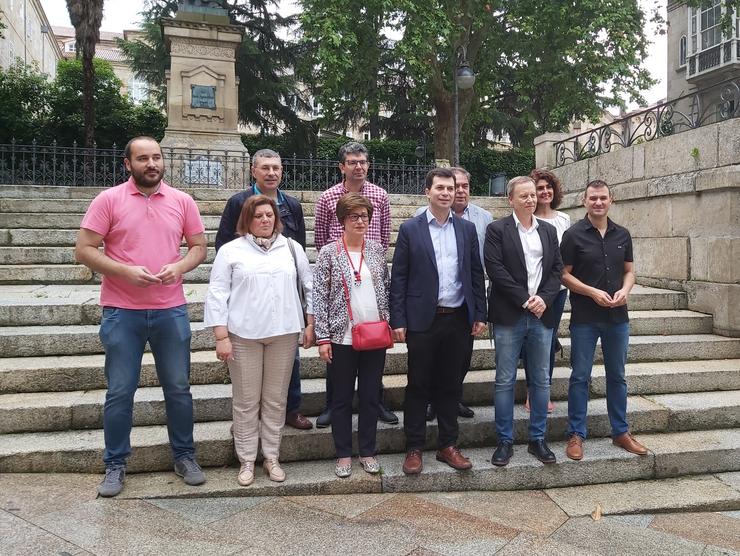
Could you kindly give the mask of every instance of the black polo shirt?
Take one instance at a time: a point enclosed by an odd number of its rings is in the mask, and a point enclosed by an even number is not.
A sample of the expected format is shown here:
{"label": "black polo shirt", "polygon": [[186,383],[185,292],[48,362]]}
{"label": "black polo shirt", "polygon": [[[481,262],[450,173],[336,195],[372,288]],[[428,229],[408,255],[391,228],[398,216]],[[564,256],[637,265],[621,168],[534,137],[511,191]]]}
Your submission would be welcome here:
{"label": "black polo shirt", "polygon": [[[606,233],[603,237],[586,216],[565,231],[561,244],[561,252],[564,265],[572,266],[571,274],[585,284],[607,292],[611,296],[623,287],[624,262],[633,262],[633,252],[631,235],[627,229],[608,220]],[[601,322],[620,323],[628,321],[627,305],[614,308],[601,307],[589,297],[571,291],[571,323],[581,323]]]}

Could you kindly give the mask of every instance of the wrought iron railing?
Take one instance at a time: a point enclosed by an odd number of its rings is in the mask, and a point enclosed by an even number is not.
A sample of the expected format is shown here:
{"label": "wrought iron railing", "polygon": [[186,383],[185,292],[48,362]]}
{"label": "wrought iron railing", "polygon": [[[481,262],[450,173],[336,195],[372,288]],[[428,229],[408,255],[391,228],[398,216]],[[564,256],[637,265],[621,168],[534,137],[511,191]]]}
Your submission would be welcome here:
{"label": "wrought iron railing", "polygon": [[[110,148],[83,148],[75,144],[71,146],[30,144],[25,145],[14,143],[0,145],[0,184],[71,186],[112,186],[129,178],[123,161],[123,150],[115,145]],[[250,159],[244,152],[163,148],[166,181],[177,187],[194,187],[240,189],[250,184]],[[293,190],[322,190],[341,181],[337,160],[293,157],[283,158],[283,181],[281,187]],[[421,164],[394,163],[389,160],[384,161],[371,161],[368,180],[393,193],[418,194],[423,192],[425,175],[432,166]]]}
{"label": "wrought iron railing", "polygon": [[648,141],[740,116],[740,78],[732,78],[712,86],[633,114],[608,124],[555,143],[555,165],[559,167],[565,164],[600,155],[614,149]]}

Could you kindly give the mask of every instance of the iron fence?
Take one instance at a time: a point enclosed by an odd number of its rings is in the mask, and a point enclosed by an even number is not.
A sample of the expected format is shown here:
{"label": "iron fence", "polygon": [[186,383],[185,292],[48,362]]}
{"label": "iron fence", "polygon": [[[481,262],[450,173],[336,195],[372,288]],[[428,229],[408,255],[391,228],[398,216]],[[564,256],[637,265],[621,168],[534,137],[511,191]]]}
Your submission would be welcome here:
{"label": "iron fence", "polygon": [[[85,148],[75,144],[71,146],[30,144],[26,145],[14,143],[0,145],[0,184],[70,186],[111,186],[129,179],[123,160],[123,150],[115,145],[110,148]],[[175,187],[188,187],[239,189],[247,187],[250,182],[250,157],[243,152],[173,148],[164,147],[163,154],[165,165],[165,180]],[[322,191],[342,180],[337,160],[293,157],[283,158],[283,180],[281,187],[285,189]],[[392,193],[419,194],[423,192],[425,175],[433,166],[373,160],[370,166],[368,180]]]}
{"label": "iron fence", "polygon": [[555,167],[609,152],[614,148],[625,147],[696,128],[740,116],[740,78],[732,78],[712,86],[633,114],[608,124],[555,143]]}

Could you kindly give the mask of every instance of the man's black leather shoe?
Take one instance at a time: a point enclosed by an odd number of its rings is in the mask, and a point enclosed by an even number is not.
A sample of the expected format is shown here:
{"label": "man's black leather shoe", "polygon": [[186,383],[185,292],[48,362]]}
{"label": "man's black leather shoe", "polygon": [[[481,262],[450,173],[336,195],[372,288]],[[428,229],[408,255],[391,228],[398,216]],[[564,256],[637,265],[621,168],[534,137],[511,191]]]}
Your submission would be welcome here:
{"label": "man's black leather shoe", "polygon": [[392,425],[396,425],[400,422],[396,414],[390,411],[381,403],[379,406],[379,420],[387,424]]}
{"label": "man's black leather shoe", "polygon": [[319,416],[316,421],[316,428],[328,428],[331,424],[331,410],[327,407]]}
{"label": "man's black leather shoe", "polygon": [[499,442],[497,447],[493,454],[491,461],[494,466],[506,466],[509,462],[513,454],[513,446],[511,442]]}
{"label": "man's black leather shoe", "polygon": [[467,418],[473,418],[475,414],[473,410],[461,403],[459,403],[458,406],[458,414],[460,417]]}
{"label": "man's black leather shoe", "polygon": [[540,462],[547,464],[552,464],[556,463],[556,456],[549,448],[544,440],[536,440],[534,441],[530,441],[528,445],[528,452],[536,457]]}
{"label": "man's black leather shoe", "polygon": [[428,404],[427,406],[426,413],[426,421],[431,421],[435,419],[436,417],[436,412],[432,404]]}

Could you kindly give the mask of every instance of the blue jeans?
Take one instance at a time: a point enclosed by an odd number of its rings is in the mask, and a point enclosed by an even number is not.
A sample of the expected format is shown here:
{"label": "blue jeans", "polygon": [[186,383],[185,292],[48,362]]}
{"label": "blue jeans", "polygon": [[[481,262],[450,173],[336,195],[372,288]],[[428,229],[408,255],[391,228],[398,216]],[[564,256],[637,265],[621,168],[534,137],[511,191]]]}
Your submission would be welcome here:
{"label": "blue jeans", "polygon": [[152,310],[136,310],[104,307],[99,335],[105,350],[105,374],[108,386],[103,414],[105,443],[104,462],[107,466],[124,465],[131,451],[130,438],[133,415],[133,399],[138,386],[143,353],[148,340],[154,357],[158,379],[164,393],[168,433],[174,461],[194,455],[193,428],[193,409],[189,383],[191,330],[186,305],[168,309]]}
{"label": "blue jeans", "polygon": [[548,328],[536,317],[528,311],[523,314],[515,325],[507,326],[496,324],[493,327],[495,346],[495,362],[496,366],[495,385],[495,416],[496,430],[499,442],[513,442],[513,423],[514,389],[516,380],[517,366],[522,348],[526,351],[530,373],[530,413],[529,440],[543,440],[545,435],[547,420],[547,407],[549,399],[550,388],[548,372],[553,329]]}
{"label": "blue jeans", "polygon": [[585,439],[587,430],[586,422],[592,368],[597,340],[601,338],[601,343],[606,375],[606,392],[607,408],[613,437],[629,431],[626,418],[627,392],[625,369],[629,339],[629,323],[598,323],[571,324],[571,364],[572,370],[569,383],[568,404],[569,423],[568,428],[568,435],[576,434]]}
{"label": "blue jeans", "polygon": [[[561,321],[567,296],[568,290],[563,288],[557,295],[552,305],[552,310],[556,319],[553,330],[550,353],[549,374],[549,381],[551,385],[555,361],[555,357],[558,340],[557,332]],[[528,389],[529,387],[529,376],[530,372],[526,352],[523,348],[521,356],[523,366],[525,370],[525,375]]]}
{"label": "blue jeans", "polygon": [[287,397],[286,415],[299,410],[300,408],[302,396],[301,389],[300,366],[300,354],[297,348],[296,352],[291,375]]}

